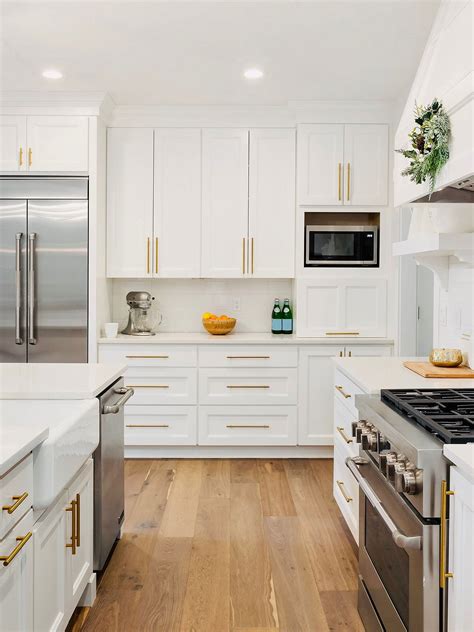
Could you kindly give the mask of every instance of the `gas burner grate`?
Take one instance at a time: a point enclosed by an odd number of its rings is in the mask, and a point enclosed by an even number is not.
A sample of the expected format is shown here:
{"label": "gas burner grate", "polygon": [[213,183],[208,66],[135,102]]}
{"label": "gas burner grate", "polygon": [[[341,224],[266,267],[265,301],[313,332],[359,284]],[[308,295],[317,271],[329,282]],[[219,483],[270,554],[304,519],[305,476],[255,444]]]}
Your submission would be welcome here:
{"label": "gas burner grate", "polygon": [[401,389],[381,390],[381,397],[382,401],[414,423],[423,427],[435,435],[445,443],[465,443],[474,441],[474,389],[413,389],[409,390]]}

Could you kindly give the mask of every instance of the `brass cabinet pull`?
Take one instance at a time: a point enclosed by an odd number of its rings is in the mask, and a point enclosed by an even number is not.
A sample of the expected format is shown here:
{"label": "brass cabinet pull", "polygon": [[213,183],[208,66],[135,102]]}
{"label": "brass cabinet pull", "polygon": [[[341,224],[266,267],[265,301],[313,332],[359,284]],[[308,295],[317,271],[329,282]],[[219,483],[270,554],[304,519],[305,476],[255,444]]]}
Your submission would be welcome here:
{"label": "brass cabinet pull", "polygon": [[147,274],[151,273],[150,272],[150,239],[148,236],[147,241]]}
{"label": "brass cabinet pull", "polygon": [[245,274],[245,242],[246,240],[244,236],[242,239],[242,274]]}
{"label": "brass cabinet pull", "polygon": [[348,503],[352,502],[353,498],[347,495],[347,494],[344,489],[344,482],[339,480],[336,481],[336,482],[346,502]]}
{"label": "brass cabinet pull", "polygon": [[81,547],[81,497],[79,493],[77,493],[76,496],[76,541],[77,547]]}
{"label": "brass cabinet pull", "polygon": [[28,166],[31,167],[32,165],[32,150],[30,147],[28,150]]}
{"label": "brass cabinet pull", "polygon": [[346,443],[347,444],[353,443],[353,439],[348,437],[347,436],[344,431],[344,428],[342,427],[337,426],[336,428],[340,435]]}
{"label": "brass cabinet pull", "polygon": [[343,357],[343,352],[342,349],[339,353],[339,357]]}
{"label": "brass cabinet pull", "polygon": [[131,359],[169,359],[169,355],[126,355],[126,358]]}
{"label": "brass cabinet pull", "polygon": [[20,167],[23,166],[23,149],[21,146],[19,149],[19,165]]}
{"label": "brass cabinet pull", "polygon": [[360,335],[360,332],[356,331],[329,331],[325,332],[325,335],[330,336],[355,336]]}
{"label": "brass cabinet pull", "polygon": [[243,356],[237,355],[233,356],[229,355],[228,354],[227,359],[270,359],[270,356],[266,355],[260,355],[262,356],[254,355],[256,356],[249,355]]}
{"label": "brass cabinet pull", "polygon": [[21,495],[12,496],[12,500],[16,501],[13,504],[9,505],[4,505],[1,509],[8,512],[8,514],[12,514],[26,499],[28,496],[28,492],[25,492]]}
{"label": "brass cabinet pull", "polygon": [[349,162],[347,165],[347,201],[349,201],[351,192],[350,193],[351,179],[351,166]]}
{"label": "brass cabinet pull", "polygon": [[341,163],[338,163],[338,200],[340,201],[342,200],[342,196],[341,177],[341,171],[342,167]]}
{"label": "brass cabinet pull", "polygon": [[352,357],[352,352],[350,349],[348,352],[348,357]]}
{"label": "brass cabinet pull", "polygon": [[238,425],[230,424],[225,426],[230,429],[247,428],[257,428],[268,429],[272,426],[263,424],[261,425],[251,425],[253,424],[245,425],[246,424]]}
{"label": "brass cabinet pull", "polygon": [[228,390],[229,389],[268,389],[271,387],[268,385],[227,385]]}
{"label": "brass cabinet pull", "polygon": [[346,399],[351,398],[351,395],[346,393],[345,392],[342,386],[338,385],[335,385],[335,389],[339,392],[340,392],[342,396]]}
{"label": "brass cabinet pull", "polygon": [[71,512],[72,514],[71,539],[70,537],[71,542],[66,544],[66,548],[71,548],[72,552],[72,555],[76,555],[77,537],[77,500],[72,500],[70,506],[66,508],[66,512]]}
{"label": "brass cabinet pull", "polygon": [[251,241],[251,273],[254,274],[254,239],[252,236]]}
{"label": "brass cabinet pull", "polygon": [[447,483],[444,479],[441,483],[441,508],[440,531],[440,551],[439,574],[439,585],[442,590],[446,587],[446,579],[453,578],[453,573],[446,571],[447,553],[447,497],[452,495],[456,492],[447,489]]}
{"label": "brass cabinet pull", "polygon": [[171,427],[167,424],[126,424],[126,427],[131,428],[168,428]]}
{"label": "brass cabinet pull", "polygon": [[18,543],[8,556],[0,556],[0,561],[2,561],[4,567],[8,566],[19,553],[29,540],[32,536],[32,532],[29,532],[24,536],[15,537]]}
{"label": "brass cabinet pull", "polygon": [[155,239],[155,273],[158,274],[159,268],[159,258],[158,249],[159,245],[158,238],[157,236]]}
{"label": "brass cabinet pull", "polygon": [[128,387],[133,388],[149,388],[168,389],[169,387],[169,385],[146,385],[134,384],[132,385],[128,385]]}

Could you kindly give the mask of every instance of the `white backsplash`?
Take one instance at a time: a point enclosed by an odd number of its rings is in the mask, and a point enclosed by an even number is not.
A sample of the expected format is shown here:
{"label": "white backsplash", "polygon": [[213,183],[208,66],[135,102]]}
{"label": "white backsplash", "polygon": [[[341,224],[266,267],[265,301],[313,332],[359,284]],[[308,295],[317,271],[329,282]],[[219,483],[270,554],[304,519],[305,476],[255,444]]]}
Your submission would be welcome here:
{"label": "white backsplash", "polygon": [[164,316],[158,330],[164,332],[195,332],[202,331],[201,316],[206,310],[218,315],[225,314],[237,318],[236,332],[265,332],[270,331],[273,301],[277,297],[281,299],[288,298],[293,299],[293,281],[288,279],[138,279],[114,279],[112,283],[113,287],[112,316],[114,322],[119,322],[120,330],[125,326],[128,316],[128,309],[125,299],[127,292],[134,290],[148,290],[155,298],[155,308]]}

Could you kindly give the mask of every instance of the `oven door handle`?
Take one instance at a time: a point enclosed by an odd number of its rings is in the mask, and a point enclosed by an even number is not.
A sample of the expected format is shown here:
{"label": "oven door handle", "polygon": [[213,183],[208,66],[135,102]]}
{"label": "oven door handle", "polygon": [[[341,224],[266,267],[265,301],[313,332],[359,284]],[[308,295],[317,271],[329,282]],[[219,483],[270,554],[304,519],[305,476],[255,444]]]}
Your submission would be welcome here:
{"label": "oven door handle", "polygon": [[363,460],[359,457],[347,457],[345,461],[346,465],[353,475],[363,492],[380,516],[391,533],[393,540],[397,546],[403,549],[407,549],[422,550],[422,536],[406,536],[400,532],[384,508],[381,502],[366,480],[362,477],[356,464],[361,465],[367,465],[368,461]]}

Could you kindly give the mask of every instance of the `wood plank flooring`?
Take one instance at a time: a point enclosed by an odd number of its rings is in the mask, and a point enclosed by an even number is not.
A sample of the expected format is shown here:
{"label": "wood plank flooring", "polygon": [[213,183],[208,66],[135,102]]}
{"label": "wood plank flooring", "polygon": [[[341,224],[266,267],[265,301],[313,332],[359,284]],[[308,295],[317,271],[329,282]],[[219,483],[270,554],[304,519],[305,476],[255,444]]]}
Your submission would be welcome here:
{"label": "wood plank flooring", "polygon": [[245,460],[127,460],[125,465],[126,479],[126,499],[124,532],[99,583],[96,602],[92,609],[78,609],[69,626],[68,632],[285,632],[364,631],[356,609],[357,565],[355,545],[332,497],[332,460]]}

